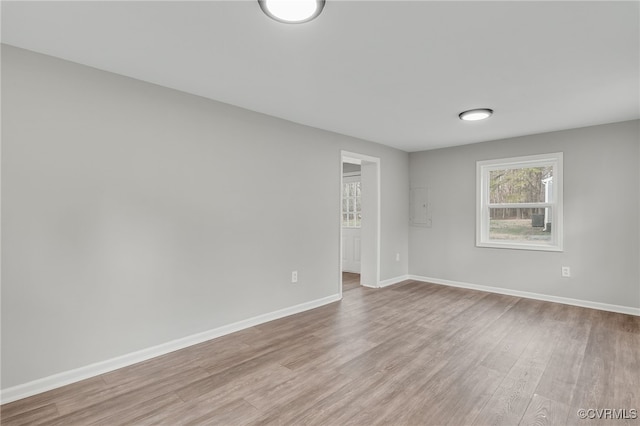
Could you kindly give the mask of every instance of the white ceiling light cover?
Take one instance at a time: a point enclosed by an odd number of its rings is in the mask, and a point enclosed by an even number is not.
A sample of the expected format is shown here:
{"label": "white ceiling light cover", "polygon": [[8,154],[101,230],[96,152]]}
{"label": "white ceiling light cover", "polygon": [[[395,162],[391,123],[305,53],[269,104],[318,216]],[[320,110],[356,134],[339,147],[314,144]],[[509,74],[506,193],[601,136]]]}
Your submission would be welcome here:
{"label": "white ceiling light cover", "polygon": [[493,113],[493,109],[483,108],[481,109],[474,109],[465,111],[459,114],[459,118],[464,121],[476,121],[483,120],[489,118]]}
{"label": "white ceiling light cover", "polygon": [[259,4],[265,13],[272,18],[278,21],[288,23],[301,23],[310,21],[319,15],[324,6],[324,0],[259,0]]}

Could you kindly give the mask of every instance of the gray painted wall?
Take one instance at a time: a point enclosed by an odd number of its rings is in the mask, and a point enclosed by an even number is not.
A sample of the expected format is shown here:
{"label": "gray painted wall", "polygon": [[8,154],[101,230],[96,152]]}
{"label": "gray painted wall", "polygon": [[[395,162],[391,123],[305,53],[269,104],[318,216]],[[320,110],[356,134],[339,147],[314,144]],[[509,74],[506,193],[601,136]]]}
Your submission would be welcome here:
{"label": "gray painted wall", "polygon": [[[640,257],[639,174],[640,120],[522,137],[410,154],[410,181],[412,187],[429,186],[432,205],[433,228],[409,227],[410,274],[428,277],[631,307],[640,307],[640,280],[638,266]],[[564,252],[560,253],[486,248],[475,248],[476,161],[553,152],[564,151]],[[571,266],[572,278],[560,278],[561,266]]]}
{"label": "gray painted wall", "polygon": [[[2,46],[2,386],[6,388],[242,320],[338,293],[341,149],[381,158],[382,229],[381,234],[381,279],[394,278],[408,273],[408,154],[384,146],[296,124],[180,92],[19,49]],[[290,284],[291,270],[299,270],[299,284]],[[401,262],[395,262],[395,252],[401,252]]]}
{"label": "gray painted wall", "polygon": [[[640,176],[639,121],[635,121],[409,154],[376,144],[304,126],[161,87],[3,45],[2,54],[2,389],[245,319],[337,293],[339,277],[340,149],[381,157],[381,280],[411,274],[640,308]],[[475,248],[475,161],[556,151],[565,152],[565,252],[555,253]],[[430,186],[433,228],[407,227],[409,174],[412,186]],[[572,266],[572,279],[560,279],[560,266]],[[299,270],[300,284],[290,284],[290,271]]]}

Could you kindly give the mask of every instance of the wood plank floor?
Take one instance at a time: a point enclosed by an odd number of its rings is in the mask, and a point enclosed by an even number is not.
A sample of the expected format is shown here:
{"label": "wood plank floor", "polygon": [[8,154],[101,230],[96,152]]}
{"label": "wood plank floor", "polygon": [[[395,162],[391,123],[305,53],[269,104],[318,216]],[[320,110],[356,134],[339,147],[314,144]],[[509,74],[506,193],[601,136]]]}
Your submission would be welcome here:
{"label": "wood plank floor", "polygon": [[362,425],[573,425],[640,424],[640,420],[579,419],[577,409],[627,409],[627,417],[640,408],[640,317],[409,281],[380,290],[351,285],[357,277],[347,276],[343,300],[311,311],[284,318],[71,385],[1,406],[2,425],[40,424],[53,425],[143,425],[152,424],[263,425],[267,424]]}
{"label": "wood plank floor", "polygon": [[345,272],[342,273],[343,285],[343,292],[344,292],[356,289],[360,287],[360,274]]}

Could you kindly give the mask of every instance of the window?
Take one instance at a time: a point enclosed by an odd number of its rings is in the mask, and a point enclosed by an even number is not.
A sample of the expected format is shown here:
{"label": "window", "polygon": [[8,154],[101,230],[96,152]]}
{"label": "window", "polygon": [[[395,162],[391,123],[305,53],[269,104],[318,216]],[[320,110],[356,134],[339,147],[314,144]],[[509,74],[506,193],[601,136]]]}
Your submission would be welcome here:
{"label": "window", "polygon": [[562,251],[562,220],[563,216],[562,205],[562,171],[563,153],[548,154],[477,162],[477,217],[476,246],[487,247],[534,250]]}
{"label": "window", "polygon": [[342,226],[350,228],[361,228],[361,184],[358,177],[344,177],[343,180],[342,207]]}

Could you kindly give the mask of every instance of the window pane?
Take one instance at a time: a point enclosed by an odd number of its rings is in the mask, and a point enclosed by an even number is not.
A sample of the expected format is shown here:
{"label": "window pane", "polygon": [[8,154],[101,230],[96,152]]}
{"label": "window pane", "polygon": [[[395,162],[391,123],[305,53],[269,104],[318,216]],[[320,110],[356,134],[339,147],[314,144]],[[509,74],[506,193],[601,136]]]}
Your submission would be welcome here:
{"label": "window pane", "polygon": [[360,227],[360,214],[361,210],[360,189],[360,182],[344,182],[343,186],[342,213],[343,213],[342,226],[347,227]]}
{"label": "window pane", "polygon": [[[476,196],[479,201],[476,212],[478,224],[476,231],[476,246],[481,247],[500,247],[514,249],[556,251],[563,251],[563,208],[562,180],[563,152],[490,160],[478,161],[475,166],[478,173]],[[499,204],[510,205],[499,209]]]}
{"label": "window pane", "polygon": [[551,202],[551,187],[553,178],[551,165],[546,167],[519,168],[513,169],[495,170],[489,172],[490,182],[489,181],[490,189],[489,203],[526,203]]}
{"label": "window pane", "polygon": [[494,240],[514,242],[540,243],[543,244],[551,242],[551,208],[490,208],[490,223],[489,236],[490,240]]}

